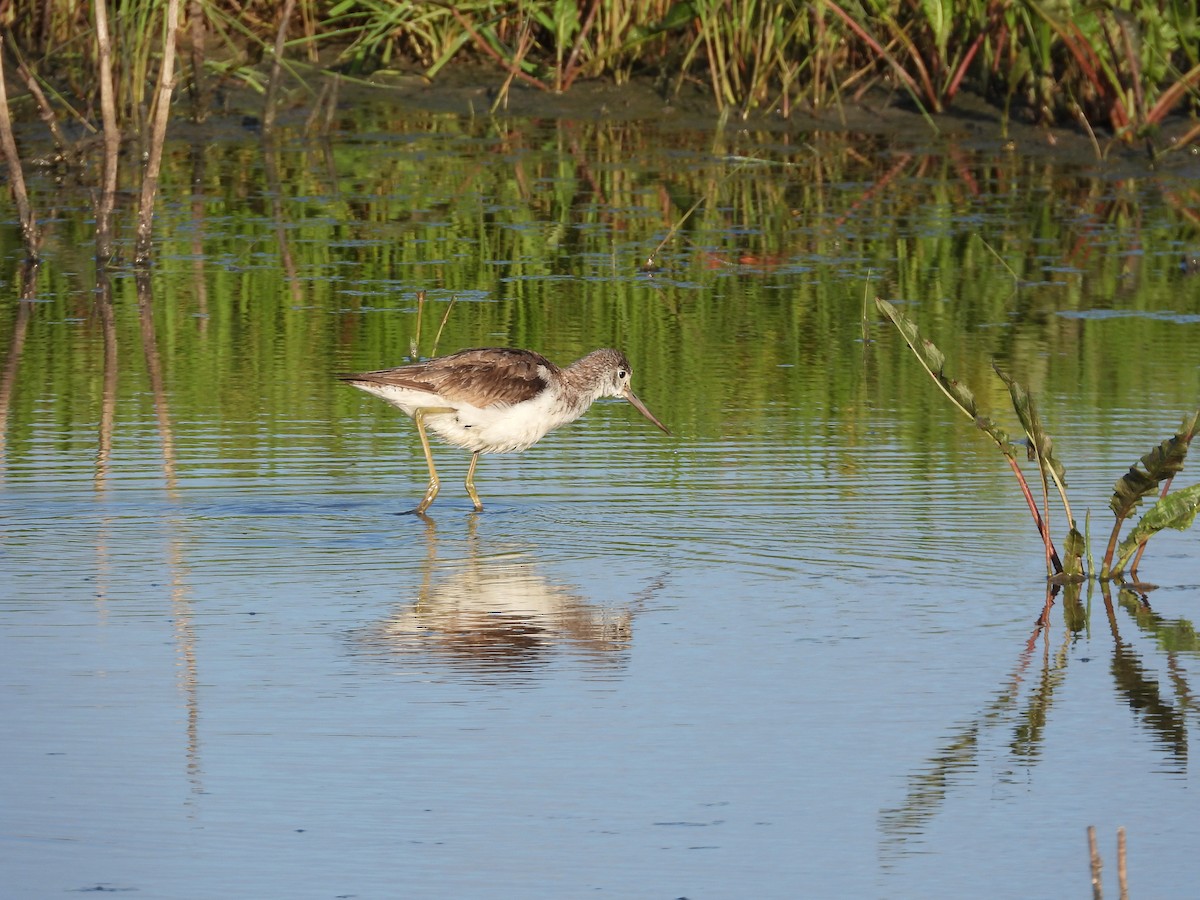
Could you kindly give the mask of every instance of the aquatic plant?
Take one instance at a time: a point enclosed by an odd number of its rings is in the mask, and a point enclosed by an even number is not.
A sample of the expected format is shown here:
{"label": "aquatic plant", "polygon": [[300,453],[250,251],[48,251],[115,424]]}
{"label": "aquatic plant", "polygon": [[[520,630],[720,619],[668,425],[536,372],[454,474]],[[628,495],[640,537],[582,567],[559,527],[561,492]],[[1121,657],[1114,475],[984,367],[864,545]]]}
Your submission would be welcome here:
{"label": "aquatic plant", "polygon": [[[1182,469],[1191,442],[1195,434],[1200,414],[1199,410],[1184,419],[1179,432],[1148,452],[1116,483],[1110,504],[1115,520],[1103,562],[1102,573],[1108,577],[1119,577],[1134,556],[1139,559],[1150,536],[1166,528],[1184,530],[1190,527],[1200,507],[1200,484],[1173,494],[1168,493],[1175,475]],[[1159,501],[1142,516],[1137,525],[1125,540],[1117,544],[1122,524],[1158,486],[1162,485]],[[1136,571],[1136,559],[1131,568]],[[1113,566],[1114,552],[1117,560]]]}
{"label": "aquatic plant", "polygon": [[[995,422],[979,412],[973,392],[944,373],[945,355],[931,342],[922,337],[916,324],[889,302],[877,297],[875,306],[895,326],[923,367],[947,398],[996,444],[1015,474],[1045,545],[1048,574],[1071,581],[1085,576],[1084,555],[1091,559],[1085,536],[1079,530],[1067,496],[1064,465],[1055,457],[1052,440],[1043,426],[1033,397],[1012,377],[993,365],[994,370],[1008,388],[1015,412],[1025,432],[1028,458],[1037,463],[1042,490],[1042,506],[1038,505],[1017,460],[1018,448]],[[1099,576],[1101,580],[1121,579],[1132,559],[1131,573],[1136,580],[1137,561],[1150,537],[1166,528],[1187,530],[1200,510],[1200,484],[1169,494],[1172,479],[1182,468],[1200,416],[1199,409],[1185,418],[1178,433],[1147,453],[1125,476],[1118,480],[1110,503],[1115,519]],[[1070,525],[1060,559],[1049,530],[1049,482],[1055,486]],[[1122,525],[1146,497],[1161,487],[1160,499],[1140,518],[1137,527],[1117,546]]]}

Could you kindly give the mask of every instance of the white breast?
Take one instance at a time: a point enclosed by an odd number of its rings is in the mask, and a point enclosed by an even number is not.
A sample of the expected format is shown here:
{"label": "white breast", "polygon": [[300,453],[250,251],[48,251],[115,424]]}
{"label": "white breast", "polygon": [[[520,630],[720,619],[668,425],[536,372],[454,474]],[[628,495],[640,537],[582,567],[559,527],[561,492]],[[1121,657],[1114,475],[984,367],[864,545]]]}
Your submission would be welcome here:
{"label": "white breast", "polygon": [[584,410],[574,410],[563,405],[552,391],[544,391],[533,399],[512,406],[499,404],[483,408],[462,404],[452,413],[428,415],[425,420],[428,428],[453,445],[489,453],[501,453],[521,451],[533,445],[550,431],[579,417]]}

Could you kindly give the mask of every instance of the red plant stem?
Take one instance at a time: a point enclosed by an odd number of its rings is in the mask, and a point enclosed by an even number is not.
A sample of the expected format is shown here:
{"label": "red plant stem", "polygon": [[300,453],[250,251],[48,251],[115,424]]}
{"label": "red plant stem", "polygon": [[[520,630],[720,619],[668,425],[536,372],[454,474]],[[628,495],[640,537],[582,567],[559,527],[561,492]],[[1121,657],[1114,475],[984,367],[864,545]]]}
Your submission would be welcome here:
{"label": "red plant stem", "polygon": [[[1151,108],[1145,115],[1145,124],[1154,124],[1158,122],[1168,114],[1200,80],[1200,64],[1189,71],[1178,81],[1169,86],[1156,100]],[[1194,129],[1189,135],[1179,141],[1178,146],[1186,146],[1195,133]]]}
{"label": "red plant stem", "polygon": [[558,90],[562,91],[568,90],[573,83],[579,72],[576,64],[582,45],[593,25],[601,4],[599,0],[593,0],[591,6],[574,44],[563,72],[559,74],[563,80]]}
{"label": "red plant stem", "polygon": [[959,65],[950,83],[945,90],[944,99],[948,102],[953,99],[974,57],[981,47],[986,36],[986,32],[979,34]]}
{"label": "red plant stem", "polygon": [[911,75],[904,70],[884,48],[837,4],[828,0],[827,5],[856,34],[871,48],[890,63],[898,76],[907,84],[914,94],[920,93],[918,85]]}
{"label": "red plant stem", "polygon": [[548,85],[522,71],[520,67],[501,57],[478,33],[467,19],[455,8],[451,5],[450,10],[462,27],[469,33],[476,44],[482,51],[501,65],[510,76],[517,78],[526,83],[547,91],[552,90]]}
{"label": "red plant stem", "polygon": [[1051,563],[1056,573],[1062,573],[1062,565],[1050,535],[1022,472],[1014,458],[1006,454],[1005,457],[1017,478],[1034,519],[1045,545],[1048,559]]}
{"label": "red plant stem", "polygon": [[1106,579],[1110,574],[1111,567],[1121,527],[1126,517],[1124,516],[1118,516],[1113,527],[1102,563],[1101,574],[1102,579]]}

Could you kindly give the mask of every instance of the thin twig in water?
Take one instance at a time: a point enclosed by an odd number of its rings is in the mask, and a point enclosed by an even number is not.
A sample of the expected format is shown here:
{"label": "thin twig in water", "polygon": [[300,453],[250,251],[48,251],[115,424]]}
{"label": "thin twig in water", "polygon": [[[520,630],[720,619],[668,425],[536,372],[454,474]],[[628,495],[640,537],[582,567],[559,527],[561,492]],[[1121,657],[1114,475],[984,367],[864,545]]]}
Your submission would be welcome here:
{"label": "thin twig in water", "polygon": [[431,356],[436,356],[438,347],[442,333],[457,299],[457,296],[452,296],[443,316],[437,332],[431,352]]}
{"label": "thin twig in water", "polygon": [[180,0],[170,0],[167,9],[164,33],[164,44],[147,161],[143,176],[135,248],[135,263],[139,265],[149,264],[151,254],[153,213],[158,184],[173,87]]}
{"label": "thin twig in water", "polygon": [[1079,122],[1086,131],[1091,141],[1097,160],[1104,160],[1104,154],[1100,146],[1099,142],[1091,125],[1079,104],[1072,98],[1072,110]]}
{"label": "thin twig in water", "polygon": [[1117,833],[1118,851],[1118,876],[1119,894],[1120,900],[1128,900],[1127,870],[1126,859],[1126,831],[1124,827],[1119,827]]}
{"label": "thin twig in water", "polygon": [[112,259],[113,245],[111,227],[118,175],[118,160],[120,144],[120,131],[117,123],[112,61],[112,41],[108,25],[106,3],[98,3],[93,6],[97,53],[97,66],[99,74],[104,146],[103,183],[97,207],[96,224],[96,258],[104,266]]}
{"label": "thin twig in water", "polygon": [[1017,285],[1021,280],[1015,271],[991,245],[988,241],[978,234],[976,236],[983,245],[997,260],[1008,272]]}
{"label": "thin twig in water", "polygon": [[1097,846],[1095,826],[1088,826],[1087,833],[1088,839],[1093,896],[1093,900],[1103,900],[1103,889],[1101,876],[1102,862]]}
{"label": "thin twig in water", "polygon": [[286,0],[281,12],[273,49],[271,70],[266,97],[264,103],[263,129],[268,132],[273,128],[276,114],[277,97],[280,88],[282,63],[288,29],[288,25],[295,6],[295,0]]}
{"label": "thin twig in water", "polygon": [[[675,234],[706,199],[702,196],[691,206],[677,222],[672,225],[668,232],[647,259],[645,268],[652,269],[656,266],[655,259],[664,246],[670,241]],[[751,157],[737,157],[740,163],[731,170],[730,176],[734,175],[741,169],[752,163],[760,163],[764,161]]]}
{"label": "thin twig in water", "polygon": [[861,322],[861,328],[862,338],[864,346],[870,342],[869,335],[869,328],[868,299],[871,295],[870,287],[873,270],[868,269],[864,291]]}
{"label": "thin twig in water", "polygon": [[419,353],[422,319],[423,321],[423,311],[426,295],[424,290],[419,290],[417,294],[417,310],[415,334],[410,341],[410,359],[417,362],[420,358]]}
{"label": "thin twig in water", "polygon": [[705,198],[701,197],[693,204],[677,222],[673,224],[666,235],[647,259],[646,266],[652,269],[655,265],[655,259],[662,249],[678,230],[703,202]]}
{"label": "thin twig in water", "polygon": [[16,145],[9,113],[7,94],[2,68],[3,63],[0,59],[0,143],[9,174],[9,178],[20,221],[21,231],[27,259],[32,260],[37,259],[39,242],[37,221],[32,207],[28,200],[19,153]]}

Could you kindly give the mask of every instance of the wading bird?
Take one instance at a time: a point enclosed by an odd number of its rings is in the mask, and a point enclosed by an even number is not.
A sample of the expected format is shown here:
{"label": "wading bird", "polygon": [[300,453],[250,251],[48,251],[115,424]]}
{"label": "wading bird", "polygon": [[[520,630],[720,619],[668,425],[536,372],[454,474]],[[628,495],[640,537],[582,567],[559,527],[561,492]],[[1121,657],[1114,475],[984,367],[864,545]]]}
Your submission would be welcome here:
{"label": "wading bird", "polygon": [[623,353],[612,349],[597,349],[563,369],[533,351],[519,349],[486,348],[472,349],[418,363],[377,371],[339,376],[343,381],[393,404],[416,422],[431,480],[415,512],[423,515],[438,494],[440,484],[430,449],[427,428],[451,444],[473,451],[464,483],[477,512],[483,508],[472,479],[481,453],[521,452],[534,444],[549,432],[582,416],[596,400],[605,397],[624,398],[664,433],[671,434],[630,390],[631,366]]}

